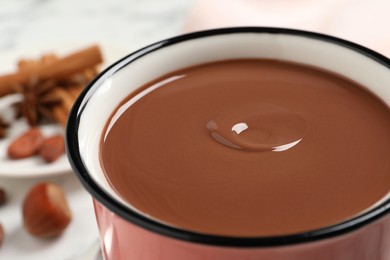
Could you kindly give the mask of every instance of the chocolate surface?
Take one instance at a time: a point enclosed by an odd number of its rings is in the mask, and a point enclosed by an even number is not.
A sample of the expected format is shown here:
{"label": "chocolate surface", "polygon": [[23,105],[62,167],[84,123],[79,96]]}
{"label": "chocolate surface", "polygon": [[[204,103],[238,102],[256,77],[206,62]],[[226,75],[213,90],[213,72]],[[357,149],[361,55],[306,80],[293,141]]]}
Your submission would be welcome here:
{"label": "chocolate surface", "polygon": [[[283,235],[316,229],[331,225],[355,216],[371,207],[390,192],[390,164],[388,158],[390,143],[390,112],[387,106],[358,84],[328,72],[301,65],[279,61],[248,59],[211,63],[184,69],[164,76],[146,85],[125,99],[109,121],[101,142],[100,160],[108,181],[121,197],[139,211],[152,218],[183,229],[210,234],[237,236],[260,236]],[[150,93],[143,95],[144,91],[155,87]]]}

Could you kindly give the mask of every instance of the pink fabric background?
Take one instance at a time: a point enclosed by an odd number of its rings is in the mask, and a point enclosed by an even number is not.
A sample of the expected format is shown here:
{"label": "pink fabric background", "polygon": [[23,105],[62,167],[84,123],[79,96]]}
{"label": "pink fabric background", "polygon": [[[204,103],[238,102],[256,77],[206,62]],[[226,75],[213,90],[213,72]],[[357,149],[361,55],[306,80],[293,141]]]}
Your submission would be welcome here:
{"label": "pink fabric background", "polygon": [[197,0],[193,6],[190,12],[184,28],[185,32],[221,27],[240,26],[268,26],[283,27],[307,30],[329,34],[355,42],[379,52],[390,58],[390,0],[278,0]]}

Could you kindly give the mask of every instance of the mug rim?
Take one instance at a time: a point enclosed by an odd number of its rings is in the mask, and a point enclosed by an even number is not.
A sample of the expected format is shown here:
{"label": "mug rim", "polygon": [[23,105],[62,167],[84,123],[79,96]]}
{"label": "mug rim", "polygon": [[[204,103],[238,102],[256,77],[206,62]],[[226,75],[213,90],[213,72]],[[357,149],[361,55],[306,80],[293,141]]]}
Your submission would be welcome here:
{"label": "mug rim", "polygon": [[66,143],[66,150],[69,161],[78,178],[90,194],[100,203],[108,209],[127,221],[155,233],[188,242],[219,246],[234,247],[271,247],[305,243],[334,237],[354,231],[390,213],[390,198],[384,201],[372,209],[355,217],[336,224],[319,229],[286,235],[254,237],[243,237],[212,235],[185,230],[155,221],[134,211],[120,203],[100,187],[90,175],[82,159],[79,147],[78,131],[81,116],[90,97],[89,92],[96,84],[104,81],[129,64],[143,56],[165,47],[186,41],[211,36],[242,33],[259,33],[291,35],[315,39],[335,44],[352,50],[373,60],[390,69],[390,59],[372,50],[352,42],[332,36],[308,31],[273,27],[231,27],[200,31],[174,37],[151,44],[128,55],[109,66],[87,85],[74,104],[68,118],[65,135]]}

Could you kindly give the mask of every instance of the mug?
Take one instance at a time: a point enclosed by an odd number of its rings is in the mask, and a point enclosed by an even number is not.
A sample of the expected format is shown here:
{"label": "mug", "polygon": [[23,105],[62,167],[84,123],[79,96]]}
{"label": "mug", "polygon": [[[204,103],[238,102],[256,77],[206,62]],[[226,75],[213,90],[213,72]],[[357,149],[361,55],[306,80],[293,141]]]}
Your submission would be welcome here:
{"label": "mug", "polygon": [[390,260],[390,201],[388,197],[359,215],[334,225],[301,233],[268,237],[235,237],[211,235],[193,232],[164,224],[143,215],[120,198],[111,187],[105,177],[99,159],[99,144],[106,123],[117,106],[122,100],[139,87],[165,74],[183,68],[205,63],[230,59],[249,58],[275,59],[305,64],[336,73],[359,83],[390,105],[390,60],[371,50],[348,41],[325,35],[311,32],[280,28],[250,27],[240,27],[201,31],[164,40],[141,49],[119,60],[97,76],[85,89],[75,103],[69,116],[66,132],[66,144],[68,157],[73,168],[83,185],[92,195],[101,242],[101,248],[105,259],[150,260],[219,260],[254,259],[273,260]]}

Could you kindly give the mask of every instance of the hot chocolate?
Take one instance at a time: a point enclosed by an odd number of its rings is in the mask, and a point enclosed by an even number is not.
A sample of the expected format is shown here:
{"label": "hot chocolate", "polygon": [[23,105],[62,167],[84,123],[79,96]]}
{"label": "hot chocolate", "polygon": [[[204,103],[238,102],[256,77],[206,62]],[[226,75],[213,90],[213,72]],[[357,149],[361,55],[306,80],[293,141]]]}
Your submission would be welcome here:
{"label": "hot chocolate", "polygon": [[390,110],[385,104],[358,84],[334,74],[308,66],[272,60],[242,59],[205,64],[176,71],[147,84],[125,99],[118,107],[107,124],[101,143],[101,165],[111,186],[120,196],[137,210],[153,219],[184,229],[202,233],[233,236],[262,236],[283,235],[316,229],[335,224],[364,212],[386,196],[390,190],[390,167],[388,157],[390,142]]}

